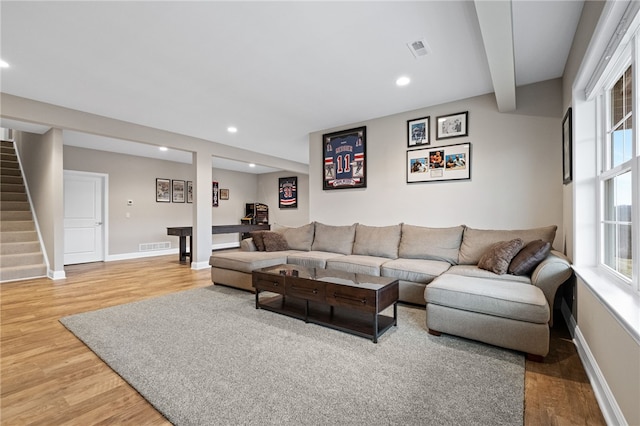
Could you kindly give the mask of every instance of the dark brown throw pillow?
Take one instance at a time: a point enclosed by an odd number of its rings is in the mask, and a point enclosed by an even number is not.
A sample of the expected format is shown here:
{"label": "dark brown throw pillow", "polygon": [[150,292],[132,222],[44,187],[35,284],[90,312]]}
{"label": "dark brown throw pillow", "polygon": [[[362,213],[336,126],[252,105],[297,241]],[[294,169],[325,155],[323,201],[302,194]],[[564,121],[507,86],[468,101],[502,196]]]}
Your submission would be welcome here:
{"label": "dark brown throw pillow", "polygon": [[266,252],[280,251],[289,250],[288,244],[284,236],[277,232],[271,231],[267,231],[262,234]]}
{"label": "dark brown throw pillow", "polygon": [[481,257],[478,263],[478,267],[495,273],[501,275],[505,274],[507,271],[510,263],[514,256],[523,248],[523,239],[517,238],[512,240],[499,242],[492,245]]}
{"label": "dark brown throw pillow", "polygon": [[514,257],[509,266],[508,271],[510,274],[517,275],[529,275],[548,255],[551,249],[551,243],[540,240],[534,240],[529,243]]}
{"label": "dark brown throw pillow", "polygon": [[263,238],[263,234],[267,231],[251,231],[250,235],[258,251],[265,251],[265,246]]}

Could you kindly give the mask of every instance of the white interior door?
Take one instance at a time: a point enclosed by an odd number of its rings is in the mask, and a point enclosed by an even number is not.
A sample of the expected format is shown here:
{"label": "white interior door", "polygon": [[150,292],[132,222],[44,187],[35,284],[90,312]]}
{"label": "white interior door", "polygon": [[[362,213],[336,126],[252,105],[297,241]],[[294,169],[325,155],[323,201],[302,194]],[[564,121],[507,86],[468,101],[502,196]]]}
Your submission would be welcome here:
{"label": "white interior door", "polygon": [[64,171],[64,265],[92,262],[104,261],[104,231],[105,227],[103,219],[104,194],[106,176],[98,174]]}

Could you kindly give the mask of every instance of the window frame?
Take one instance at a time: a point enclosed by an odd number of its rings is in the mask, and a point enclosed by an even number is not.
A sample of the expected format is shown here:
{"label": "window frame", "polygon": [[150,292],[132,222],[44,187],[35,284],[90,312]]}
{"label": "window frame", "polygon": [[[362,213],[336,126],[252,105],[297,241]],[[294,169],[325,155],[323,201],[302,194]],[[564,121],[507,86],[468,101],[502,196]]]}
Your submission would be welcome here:
{"label": "window frame", "polygon": [[[597,158],[598,164],[596,201],[597,205],[597,261],[598,269],[605,272],[617,285],[634,291],[636,295],[640,294],[638,248],[640,246],[638,230],[640,226],[640,221],[638,217],[638,193],[640,189],[639,167],[640,159],[639,155],[640,147],[636,122],[632,126],[632,150],[630,159],[612,167],[612,150],[611,137],[616,126],[628,119],[626,114],[621,121],[612,124],[611,92],[617,82],[631,65],[632,94],[631,119],[637,122],[640,102],[639,79],[639,57],[640,42],[637,31],[630,39],[628,43],[615,57],[609,70],[608,75],[601,86],[596,101],[597,116],[596,121],[598,139],[597,144]],[[612,221],[605,221],[605,210],[607,206],[605,196],[605,186],[607,182],[628,172],[631,173],[632,199],[631,225],[632,229],[631,241],[632,259],[632,268],[631,279],[606,264],[605,249],[605,226]],[[621,223],[617,220],[613,223]]]}

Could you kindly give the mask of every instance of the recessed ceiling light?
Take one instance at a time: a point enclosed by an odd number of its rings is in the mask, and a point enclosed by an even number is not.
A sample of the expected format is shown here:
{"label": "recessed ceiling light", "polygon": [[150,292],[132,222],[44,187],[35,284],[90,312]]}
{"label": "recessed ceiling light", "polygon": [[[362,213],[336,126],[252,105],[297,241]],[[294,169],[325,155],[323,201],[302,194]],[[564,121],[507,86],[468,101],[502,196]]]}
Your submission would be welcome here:
{"label": "recessed ceiling light", "polygon": [[227,128],[227,131],[230,133],[235,133],[239,130],[235,127],[231,126]]}
{"label": "recessed ceiling light", "polygon": [[158,150],[163,151],[168,151],[168,148],[163,146],[162,146],[158,148],[160,149]]}
{"label": "recessed ceiling light", "polygon": [[405,86],[409,84],[411,80],[410,79],[409,77],[403,76],[396,80],[396,84],[399,86]]}
{"label": "recessed ceiling light", "polygon": [[251,168],[256,167],[256,164],[252,163],[251,163],[250,162],[249,167],[253,167]]}
{"label": "recessed ceiling light", "polygon": [[0,68],[8,68],[9,66],[9,64],[5,61],[0,59]]}

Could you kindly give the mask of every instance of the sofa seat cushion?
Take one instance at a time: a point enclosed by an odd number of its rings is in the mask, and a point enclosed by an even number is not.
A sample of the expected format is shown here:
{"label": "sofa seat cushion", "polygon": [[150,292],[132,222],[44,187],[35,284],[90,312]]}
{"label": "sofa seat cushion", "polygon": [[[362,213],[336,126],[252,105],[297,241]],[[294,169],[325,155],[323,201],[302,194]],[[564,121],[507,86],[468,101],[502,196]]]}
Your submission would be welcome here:
{"label": "sofa seat cushion", "polygon": [[540,324],[547,324],[550,318],[550,313],[546,298],[541,290],[535,286],[522,283],[461,276],[450,274],[444,274],[425,287],[425,301],[429,304],[433,304],[461,310],[521,321]]}
{"label": "sofa seat cushion", "polygon": [[518,276],[507,274],[501,275],[493,273],[493,272],[481,269],[475,265],[454,265],[446,271],[446,274],[458,275],[463,276],[489,279],[523,283],[526,284],[533,284],[529,276]]}
{"label": "sofa seat cushion", "polygon": [[305,252],[296,252],[289,255],[287,259],[287,263],[292,264],[313,268],[326,268],[326,264],[328,259],[339,258],[345,256],[340,254],[328,252],[318,251],[307,251]]}
{"label": "sofa seat cushion", "polygon": [[384,263],[381,268],[381,276],[395,278],[400,280],[425,284],[429,283],[435,278],[447,271],[451,266],[448,262],[435,260],[415,259],[401,259],[390,260]]}
{"label": "sofa seat cushion", "polygon": [[332,269],[355,273],[360,273],[375,276],[380,276],[380,269],[382,264],[389,261],[389,258],[371,256],[353,255],[349,255],[326,260],[326,269]]}
{"label": "sofa seat cushion", "polygon": [[251,252],[233,251],[235,252],[227,252],[215,253],[210,257],[209,264],[214,267],[233,270],[241,272],[250,273],[254,270],[275,265],[287,263],[287,257],[296,251],[263,252],[259,251]]}

